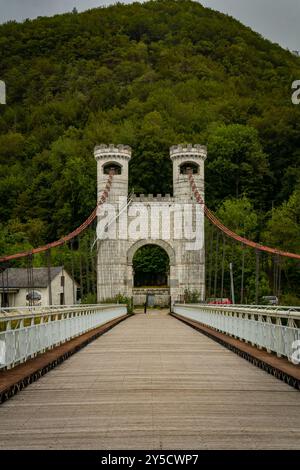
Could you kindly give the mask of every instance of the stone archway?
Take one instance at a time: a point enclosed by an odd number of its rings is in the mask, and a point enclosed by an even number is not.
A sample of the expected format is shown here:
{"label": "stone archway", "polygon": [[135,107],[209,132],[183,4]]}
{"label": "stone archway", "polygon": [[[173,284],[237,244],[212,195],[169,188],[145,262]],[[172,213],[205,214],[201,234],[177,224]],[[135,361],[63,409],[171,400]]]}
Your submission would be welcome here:
{"label": "stone archway", "polygon": [[176,264],[176,259],[175,252],[172,246],[167,242],[163,240],[144,239],[136,241],[128,250],[127,255],[127,262],[128,266],[132,266],[133,260],[133,258],[137,250],[146,245],[156,245],[160,247],[165,250],[169,257],[170,262],[170,266],[175,266]]}
{"label": "stone archway", "polygon": [[[132,244],[127,253],[127,262],[128,284],[132,286],[132,295],[135,305],[143,305],[147,297],[149,296],[153,297],[155,305],[165,307],[170,304],[171,292],[170,277],[176,268],[176,258],[174,249],[169,243],[163,240],[143,239],[144,240],[139,240]],[[167,287],[155,287],[151,288],[135,287],[134,283],[133,260],[135,255],[139,249],[145,246],[150,246],[150,245],[159,247],[165,251],[169,259],[169,269],[170,269],[168,278],[169,280]]]}

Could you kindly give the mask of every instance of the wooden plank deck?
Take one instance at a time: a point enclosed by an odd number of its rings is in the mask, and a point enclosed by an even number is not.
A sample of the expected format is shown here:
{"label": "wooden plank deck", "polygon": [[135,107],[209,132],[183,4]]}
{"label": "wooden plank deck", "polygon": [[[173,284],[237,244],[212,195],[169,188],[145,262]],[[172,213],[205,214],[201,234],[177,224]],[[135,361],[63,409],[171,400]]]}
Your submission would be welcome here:
{"label": "wooden plank deck", "polygon": [[246,342],[218,331],[201,323],[173,313],[172,315],[176,318],[192,327],[221,344],[250,362],[255,365],[272,374],[277,378],[292,386],[298,390],[300,390],[300,367],[289,362],[287,358],[279,357],[275,354],[269,354],[266,350],[260,349]]}
{"label": "wooden plank deck", "polygon": [[127,314],[123,316],[110,321],[101,326],[74,338],[67,342],[33,358],[9,370],[0,370],[0,404],[8,399],[33,382],[65,360],[95,339],[111,329],[117,324],[127,318]]}
{"label": "wooden plank deck", "polygon": [[164,313],[154,312],[146,315],[140,314],[130,318],[99,338],[0,407],[0,449],[235,449],[300,449],[300,393],[254,366],[205,336]]}

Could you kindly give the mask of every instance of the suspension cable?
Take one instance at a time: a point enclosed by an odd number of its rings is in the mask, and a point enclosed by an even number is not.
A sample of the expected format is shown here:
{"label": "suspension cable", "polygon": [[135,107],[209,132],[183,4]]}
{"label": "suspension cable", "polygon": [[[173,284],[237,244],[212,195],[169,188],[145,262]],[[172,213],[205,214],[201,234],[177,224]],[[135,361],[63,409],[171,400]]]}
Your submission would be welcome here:
{"label": "suspension cable", "polygon": [[214,283],[214,297],[215,299],[217,295],[217,291],[218,273],[218,261],[219,245],[219,241],[220,233],[218,230],[217,235],[216,241],[215,260],[215,264]]}
{"label": "suspension cable", "polygon": [[51,268],[51,250],[47,250],[46,254],[47,260],[47,268],[48,286],[48,300],[49,306],[52,306],[52,287]]}
{"label": "suspension cable", "polygon": [[300,254],[291,253],[280,250],[266,246],[260,244],[252,241],[240,236],[231,230],[223,224],[221,222],[208,208],[205,204],[203,199],[195,183],[194,178],[192,173],[190,172],[188,176],[192,190],[196,200],[199,204],[203,205],[206,218],[209,220],[224,233],[229,237],[243,244],[261,252],[276,254],[280,256],[300,260]]}
{"label": "suspension cable", "polygon": [[27,287],[29,307],[34,305],[34,291],[33,272],[33,258],[31,253],[30,253],[27,258]]}
{"label": "suspension cable", "polygon": [[[90,231],[89,236],[89,242],[91,254],[91,260],[92,280],[92,290],[93,294],[96,294],[97,292],[97,288],[96,271],[96,267],[97,259],[96,261],[97,251],[92,249],[94,248],[92,247],[93,243],[93,236],[92,231]],[[96,231],[95,226],[93,230]]]}
{"label": "suspension cable", "polygon": [[3,294],[1,300],[1,307],[6,307],[4,299],[5,299],[5,292],[4,275],[5,268],[4,266],[1,270],[2,282],[2,287],[1,294]]}
{"label": "suspension cable", "polygon": [[209,263],[209,281],[208,296],[211,297],[212,293],[212,279],[213,261],[213,249],[214,237],[214,233],[212,229],[211,234],[210,244]]}
{"label": "suspension cable", "polygon": [[84,231],[88,227],[90,226],[92,222],[96,219],[98,207],[105,203],[108,197],[111,187],[114,173],[115,172],[111,171],[101,196],[95,208],[88,218],[76,229],[72,232],[56,241],[29,251],[19,253],[7,256],[0,258],[0,263],[10,260],[13,260],[22,258],[49,250],[52,248],[58,247],[63,245],[67,242],[73,239]]}
{"label": "suspension cable", "polygon": [[261,252],[257,250],[255,251],[256,259],[256,264],[255,283],[255,304],[258,305],[259,295],[259,286],[260,268],[260,256]]}
{"label": "suspension cable", "polygon": [[[208,208],[205,204],[201,195],[195,183],[192,172],[191,171],[188,175],[192,191],[198,204],[203,205],[206,218],[215,226],[221,230],[226,235],[230,238],[261,252],[265,252],[283,257],[300,260],[300,254],[292,253],[262,245],[240,236],[224,225]],[[108,197],[111,188],[114,172],[111,171],[103,192],[95,208],[88,218],[76,229],[72,232],[56,241],[29,251],[14,254],[6,256],[0,258],[0,263],[8,261],[22,258],[49,250],[52,248],[58,247],[73,239],[84,231],[88,227],[89,227],[96,218],[99,206],[105,203]]]}
{"label": "suspension cable", "polygon": [[245,266],[245,245],[242,245],[242,261],[241,278],[241,286],[240,299],[240,303],[243,304],[244,298],[244,284]]}
{"label": "suspension cable", "polygon": [[75,287],[75,282],[74,257],[74,240],[72,240],[70,241],[71,259],[71,266],[72,282],[73,304],[75,305],[77,298],[76,300]]}
{"label": "suspension cable", "polygon": [[279,256],[278,258],[278,273],[277,292],[277,297],[280,298],[281,294],[281,285],[282,269],[281,260]]}
{"label": "suspension cable", "polygon": [[225,263],[225,258],[226,242],[226,238],[224,234],[221,235],[223,235],[222,252],[222,265],[221,282],[221,296],[222,300],[224,296],[224,281]]}

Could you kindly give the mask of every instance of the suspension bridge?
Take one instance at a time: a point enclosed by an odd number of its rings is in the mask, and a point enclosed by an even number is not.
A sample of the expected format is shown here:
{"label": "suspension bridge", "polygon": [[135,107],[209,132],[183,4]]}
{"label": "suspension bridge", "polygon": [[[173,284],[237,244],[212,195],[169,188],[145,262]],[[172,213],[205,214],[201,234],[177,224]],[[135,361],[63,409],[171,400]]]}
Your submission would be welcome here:
{"label": "suspension bridge", "polygon": [[[173,146],[170,151],[173,168],[173,195],[128,195],[128,165],[132,150],[126,146],[100,145],[94,150],[97,162],[98,202],[92,213],[80,227],[58,240],[32,250],[4,256],[0,259],[2,299],[10,299],[10,269],[21,267],[27,272],[26,288],[29,294],[36,291],[35,266],[45,266],[49,282],[47,305],[37,305],[34,295],[28,295],[28,306],[1,305],[0,328],[0,428],[2,449],[236,449],[298,449],[300,436],[300,308],[291,306],[259,305],[261,273],[268,275],[274,296],[280,298],[285,270],[299,270],[300,255],[266,246],[237,234],[222,224],[204,203],[204,165],[207,155],[204,146]],[[150,289],[136,289],[133,263],[135,252],[147,245],[155,245],[164,250],[169,258],[166,287],[151,291],[158,304],[170,307],[148,309],[146,315],[141,307]],[[61,282],[60,304],[55,304],[50,280],[53,261],[58,259],[72,275],[73,305],[65,305],[65,281]],[[185,251],[187,241],[177,235],[184,220],[179,207],[198,207],[200,216],[198,226],[193,213],[191,221],[197,227],[199,244],[191,251]],[[222,305],[222,298],[232,293],[232,280],[227,269],[234,255],[239,261],[238,303]],[[139,208],[139,236],[133,235],[130,225]],[[166,230],[165,208],[172,208],[174,226]],[[96,224],[106,216],[102,239],[96,238]],[[80,286],[82,302],[77,304],[75,278]],[[254,292],[249,292],[247,278],[254,275]],[[146,216],[154,213],[155,234]],[[117,231],[122,237],[112,237]]]}

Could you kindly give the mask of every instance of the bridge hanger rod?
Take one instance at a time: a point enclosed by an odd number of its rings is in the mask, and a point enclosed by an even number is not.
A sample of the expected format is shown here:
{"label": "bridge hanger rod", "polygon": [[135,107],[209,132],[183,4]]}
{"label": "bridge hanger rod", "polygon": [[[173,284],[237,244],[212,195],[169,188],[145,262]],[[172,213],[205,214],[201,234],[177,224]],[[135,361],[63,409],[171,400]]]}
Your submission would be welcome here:
{"label": "bridge hanger rod", "polygon": [[29,251],[18,253],[0,258],[0,263],[11,260],[19,259],[39,253],[44,252],[52,248],[58,247],[63,245],[67,242],[73,239],[80,234],[91,225],[92,222],[96,219],[97,215],[97,211],[99,206],[105,203],[108,197],[112,183],[114,172],[111,172],[101,196],[95,208],[88,218],[76,229],[72,232],[58,240],[43,246],[34,249]]}
{"label": "bridge hanger rod", "polygon": [[197,202],[203,206],[205,215],[210,221],[224,233],[229,237],[243,244],[261,252],[269,253],[288,258],[300,260],[300,254],[293,253],[287,252],[266,246],[260,244],[252,241],[240,236],[231,230],[222,223],[208,208],[205,204],[203,199],[195,183],[192,173],[190,171],[189,175],[189,179],[192,190]]}

